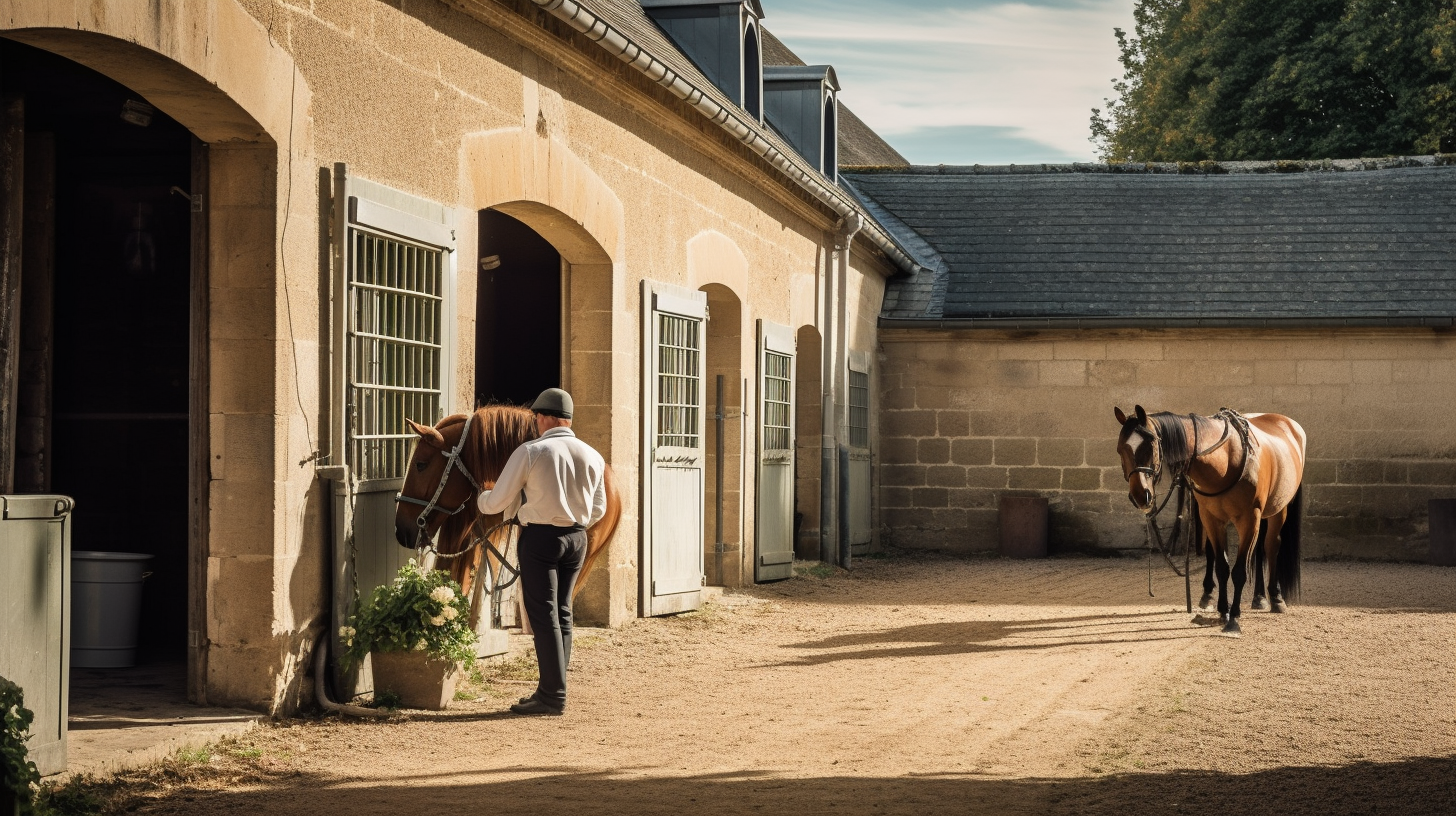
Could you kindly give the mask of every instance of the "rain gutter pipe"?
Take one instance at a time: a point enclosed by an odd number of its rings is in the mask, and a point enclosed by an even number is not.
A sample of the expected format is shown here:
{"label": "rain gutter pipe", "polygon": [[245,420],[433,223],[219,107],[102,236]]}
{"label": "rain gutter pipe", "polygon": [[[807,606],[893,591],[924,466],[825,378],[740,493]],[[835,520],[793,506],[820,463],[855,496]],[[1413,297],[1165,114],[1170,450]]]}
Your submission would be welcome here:
{"label": "rain gutter pipe", "polygon": [[850,564],[847,524],[847,484],[846,477],[848,450],[840,440],[847,366],[847,283],[851,243],[866,221],[855,211],[843,217],[836,225],[835,249],[825,282],[824,302],[826,329],[824,336],[829,346],[824,349],[824,374],[821,382],[827,386],[821,408],[822,434],[821,467],[820,547],[821,561],[849,568]]}
{"label": "rain gutter pipe", "polygon": [[[779,150],[756,129],[739,118],[738,114],[724,107],[635,42],[574,0],[530,0],[537,6],[559,19],[697,110],[769,163],[817,200],[831,208],[840,218],[861,217],[859,208],[840,190],[816,171],[805,168],[794,158]],[[914,273],[919,267],[879,226],[870,221],[864,229],[869,240],[899,268],[908,273]]]}
{"label": "rain gutter pipe", "polygon": [[1330,317],[1204,318],[1154,317],[1146,318],[1108,317],[1024,318],[898,318],[880,317],[877,326],[886,329],[905,328],[925,330],[1046,330],[1069,329],[1226,329],[1230,328],[1245,329],[1412,328],[1456,328],[1456,317],[1371,317],[1337,318]]}

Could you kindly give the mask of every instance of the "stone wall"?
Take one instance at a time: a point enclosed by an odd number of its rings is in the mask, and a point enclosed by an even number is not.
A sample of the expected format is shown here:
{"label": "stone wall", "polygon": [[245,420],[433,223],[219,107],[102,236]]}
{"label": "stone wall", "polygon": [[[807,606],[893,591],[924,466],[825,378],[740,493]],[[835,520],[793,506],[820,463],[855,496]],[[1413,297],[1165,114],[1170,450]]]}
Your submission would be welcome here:
{"label": "stone wall", "polygon": [[1456,403],[1456,336],[1419,329],[1302,331],[1171,330],[1084,332],[957,332],[897,329],[881,332],[881,527],[884,540],[893,546],[984,552],[997,548],[997,501],[1004,494],[1047,496],[1051,504],[1050,547],[1055,552],[1143,547],[1141,520],[1130,505],[1114,448],[1118,430],[1112,407],[1212,414],[1222,407],[1287,414],[1301,423],[1308,434],[1306,557],[1337,556],[1423,560],[1428,544],[1427,499],[1456,496],[1456,427],[1449,407]]}

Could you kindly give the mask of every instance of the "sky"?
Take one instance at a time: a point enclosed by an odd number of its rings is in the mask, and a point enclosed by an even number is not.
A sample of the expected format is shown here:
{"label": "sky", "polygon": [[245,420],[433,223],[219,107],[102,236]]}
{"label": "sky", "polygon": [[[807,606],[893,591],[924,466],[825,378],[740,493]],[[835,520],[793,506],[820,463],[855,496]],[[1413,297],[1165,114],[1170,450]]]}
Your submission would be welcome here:
{"label": "sky", "polygon": [[833,64],[842,87],[840,100],[914,164],[992,164],[1088,161],[1096,159],[1088,125],[1092,110],[1112,94],[1111,81],[1121,74],[1113,28],[1132,29],[1132,0],[762,0],[766,26],[809,64]]}

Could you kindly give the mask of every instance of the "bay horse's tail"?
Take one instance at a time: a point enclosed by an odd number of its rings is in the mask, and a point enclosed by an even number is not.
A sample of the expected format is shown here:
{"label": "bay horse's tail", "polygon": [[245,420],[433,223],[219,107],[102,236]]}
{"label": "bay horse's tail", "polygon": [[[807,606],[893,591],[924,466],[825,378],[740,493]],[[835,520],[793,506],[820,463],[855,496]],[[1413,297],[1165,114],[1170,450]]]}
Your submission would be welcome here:
{"label": "bay horse's tail", "polygon": [[1288,507],[1284,524],[1281,531],[1280,546],[1275,567],[1276,574],[1285,599],[1291,601],[1298,601],[1300,593],[1301,553],[1301,525],[1304,499],[1302,483]]}
{"label": "bay horse's tail", "polygon": [[619,524],[622,511],[621,497],[612,468],[607,466],[604,473],[606,500],[606,511],[602,519],[588,529],[588,547],[584,562],[573,591],[573,600],[581,592],[591,571],[599,556],[607,550]]}

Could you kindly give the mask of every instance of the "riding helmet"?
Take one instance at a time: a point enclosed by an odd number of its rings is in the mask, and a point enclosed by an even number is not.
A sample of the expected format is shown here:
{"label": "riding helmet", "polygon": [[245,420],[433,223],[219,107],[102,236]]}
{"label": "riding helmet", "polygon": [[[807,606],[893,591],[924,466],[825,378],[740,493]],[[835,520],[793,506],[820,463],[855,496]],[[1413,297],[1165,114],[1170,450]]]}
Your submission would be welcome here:
{"label": "riding helmet", "polygon": [[536,413],[566,419],[571,419],[573,414],[573,400],[569,393],[559,388],[548,388],[542,392],[531,406],[531,410]]}

